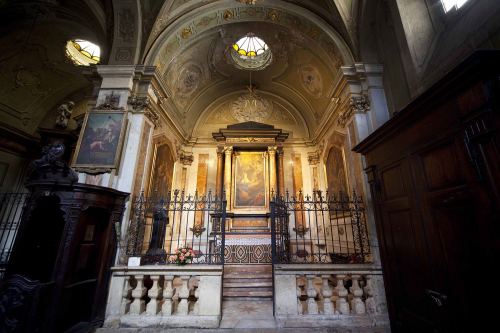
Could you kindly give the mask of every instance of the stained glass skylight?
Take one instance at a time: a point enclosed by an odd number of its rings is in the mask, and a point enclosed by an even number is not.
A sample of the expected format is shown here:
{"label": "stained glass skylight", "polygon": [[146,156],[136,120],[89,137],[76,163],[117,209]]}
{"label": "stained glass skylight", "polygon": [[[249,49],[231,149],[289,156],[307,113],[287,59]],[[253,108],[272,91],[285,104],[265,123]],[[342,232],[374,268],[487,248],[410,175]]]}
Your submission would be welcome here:
{"label": "stained glass skylight", "polygon": [[237,68],[248,70],[261,70],[267,67],[272,61],[272,54],[271,50],[264,40],[252,33],[248,33],[232,45],[231,56]]}
{"label": "stained glass skylight", "polygon": [[66,48],[66,53],[69,58],[77,65],[88,66],[92,64],[98,64],[100,61],[100,47],[97,45],[91,42],[79,39],[67,41]]}
{"label": "stained glass skylight", "polygon": [[265,53],[269,48],[267,44],[260,38],[250,33],[238,40],[233,46],[234,51],[238,53],[241,57],[245,57],[252,58]]}

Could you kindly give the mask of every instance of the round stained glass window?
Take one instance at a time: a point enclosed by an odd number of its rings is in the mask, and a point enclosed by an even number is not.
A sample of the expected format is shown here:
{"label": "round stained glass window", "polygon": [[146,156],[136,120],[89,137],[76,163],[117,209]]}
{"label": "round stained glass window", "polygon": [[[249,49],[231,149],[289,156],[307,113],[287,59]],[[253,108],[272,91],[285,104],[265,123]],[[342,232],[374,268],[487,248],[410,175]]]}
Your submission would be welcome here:
{"label": "round stained glass window", "polygon": [[88,66],[92,64],[98,64],[100,61],[100,47],[97,45],[91,42],[79,39],[67,41],[66,48],[66,55],[77,65]]}
{"label": "round stained glass window", "polygon": [[232,57],[236,65],[242,69],[259,70],[268,66],[271,62],[272,57],[270,48],[265,42],[264,40],[256,36],[252,33],[249,33],[232,45]]}

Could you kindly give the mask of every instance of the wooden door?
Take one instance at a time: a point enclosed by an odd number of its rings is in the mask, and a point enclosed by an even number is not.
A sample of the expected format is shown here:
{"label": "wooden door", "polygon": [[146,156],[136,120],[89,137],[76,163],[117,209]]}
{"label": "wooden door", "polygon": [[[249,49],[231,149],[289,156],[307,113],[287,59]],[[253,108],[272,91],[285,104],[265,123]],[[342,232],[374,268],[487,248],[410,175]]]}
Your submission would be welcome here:
{"label": "wooden door", "polygon": [[397,332],[414,333],[460,332],[466,327],[478,327],[474,315],[480,315],[484,308],[477,305],[487,302],[486,294],[474,286],[478,283],[478,267],[487,267],[487,244],[491,244],[491,237],[481,232],[481,227],[491,219],[491,205],[485,188],[478,180],[473,165],[468,157],[460,131],[442,139],[436,140],[378,171],[380,185],[378,210],[380,215],[378,230],[381,239],[388,296],[392,298],[393,326]]}
{"label": "wooden door", "polygon": [[75,241],[71,250],[70,269],[67,275],[63,293],[62,320],[61,331],[74,327],[89,327],[96,324],[103,319],[106,293],[111,258],[115,248],[111,233],[112,229],[109,222],[109,211],[99,208],[90,208],[82,212],[75,233]]}
{"label": "wooden door", "polygon": [[411,175],[411,166],[407,157],[383,167],[378,173],[381,185],[377,195],[379,203],[378,208],[380,216],[377,226],[381,244],[387,296],[393,300],[389,304],[391,314],[396,314],[395,318],[391,318],[393,327],[397,327],[400,332],[415,333],[433,332],[434,324],[430,319],[430,315],[425,296],[425,292],[432,280],[428,250],[426,245],[425,228],[421,221],[420,215],[416,206]]}

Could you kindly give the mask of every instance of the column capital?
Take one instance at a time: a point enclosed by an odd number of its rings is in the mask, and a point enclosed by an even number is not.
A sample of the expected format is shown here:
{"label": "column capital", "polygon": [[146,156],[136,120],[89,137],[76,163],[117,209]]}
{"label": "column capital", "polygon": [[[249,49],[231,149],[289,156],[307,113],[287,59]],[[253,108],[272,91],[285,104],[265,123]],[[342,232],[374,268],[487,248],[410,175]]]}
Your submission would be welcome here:
{"label": "column capital", "polygon": [[310,165],[315,165],[319,164],[320,160],[320,153],[319,151],[315,151],[313,152],[309,152],[308,155],[308,161]]}
{"label": "column capital", "polygon": [[223,149],[226,155],[232,154],[233,148],[233,146],[224,146],[224,148]]}
{"label": "column capital", "polygon": [[277,146],[268,146],[268,152],[271,154],[275,154],[277,152],[278,148]]}
{"label": "column capital", "polygon": [[218,157],[222,157],[222,156],[224,153],[224,147],[222,146],[218,146],[216,150],[216,152],[218,156]]}

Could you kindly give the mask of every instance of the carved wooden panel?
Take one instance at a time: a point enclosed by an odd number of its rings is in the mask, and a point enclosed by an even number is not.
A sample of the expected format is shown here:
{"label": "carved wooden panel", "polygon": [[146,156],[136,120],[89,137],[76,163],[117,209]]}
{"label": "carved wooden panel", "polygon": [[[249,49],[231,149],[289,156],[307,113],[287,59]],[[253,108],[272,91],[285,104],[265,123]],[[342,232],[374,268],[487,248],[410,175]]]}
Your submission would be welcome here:
{"label": "carved wooden panel", "polygon": [[462,171],[458,161],[458,157],[454,149],[454,143],[448,143],[444,145],[432,148],[421,156],[427,186],[429,190],[436,190],[462,184],[464,180]]}
{"label": "carved wooden panel", "polygon": [[397,198],[402,197],[405,193],[404,183],[403,183],[400,166],[399,164],[391,167],[381,172],[382,186],[385,199],[388,200]]}

